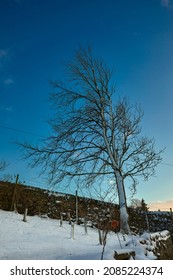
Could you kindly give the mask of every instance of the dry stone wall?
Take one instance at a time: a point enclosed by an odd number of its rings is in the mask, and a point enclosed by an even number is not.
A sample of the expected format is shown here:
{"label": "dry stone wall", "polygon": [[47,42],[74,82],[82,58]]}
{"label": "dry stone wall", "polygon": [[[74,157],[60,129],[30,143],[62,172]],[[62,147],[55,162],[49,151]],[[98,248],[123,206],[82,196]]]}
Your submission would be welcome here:
{"label": "dry stone wall", "polygon": [[[11,209],[13,197],[15,191],[15,200],[17,209],[19,213],[23,214],[27,206],[28,210],[28,215],[38,215],[43,217],[47,217],[56,219],[60,219],[62,212],[64,217],[67,221],[70,213],[71,218],[75,220],[76,214],[76,199],[74,195],[65,194],[56,192],[50,192],[50,191],[38,188],[20,185],[16,185],[12,183],[0,182],[0,209],[10,211]],[[79,219],[79,223],[83,222],[84,218],[87,218],[88,223],[94,226],[98,226],[98,219],[99,221],[99,225],[102,229],[109,223],[111,229],[111,220],[119,220],[119,209],[118,205],[107,203],[100,201],[92,199],[80,197],[78,199],[79,214],[78,212]],[[131,231],[134,233],[141,233],[147,230],[151,232],[161,231],[165,229],[172,233],[173,231],[173,222],[169,212],[167,213],[157,212],[147,212],[147,218],[145,212],[137,211],[134,209],[128,208],[129,215],[129,219]]]}
{"label": "dry stone wall", "polygon": [[143,234],[141,238],[140,237],[140,242],[144,247],[146,251],[146,254],[148,254],[152,251],[158,260],[172,260],[173,258],[173,245],[171,235],[169,231],[168,230],[164,230],[164,231],[152,233],[147,233]]}

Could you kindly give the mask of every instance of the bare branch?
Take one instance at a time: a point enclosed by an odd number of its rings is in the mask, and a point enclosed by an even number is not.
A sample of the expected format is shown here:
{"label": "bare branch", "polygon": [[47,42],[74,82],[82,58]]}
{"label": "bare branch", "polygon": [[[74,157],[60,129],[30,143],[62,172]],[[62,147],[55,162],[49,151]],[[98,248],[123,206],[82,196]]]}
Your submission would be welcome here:
{"label": "bare branch", "polygon": [[4,161],[0,161],[0,171],[5,171],[3,170],[7,167],[7,163]]}
{"label": "bare branch", "polygon": [[120,206],[120,214],[122,222],[121,226],[126,233],[128,231],[127,220],[128,215],[124,214],[127,209],[125,187],[125,179],[130,178],[132,182],[131,188],[135,192],[137,181],[136,177],[141,176],[146,179],[154,174],[156,166],[160,163],[162,151],[155,151],[154,144],[154,140],[141,135],[141,124],[143,112],[139,106],[130,104],[126,97],[121,99],[114,104],[112,97],[115,91],[111,84],[112,73],[104,63],[102,59],[93,57],[92,49],[80,49],[76,54],[73,61],[66,65],[66,72],[69,79],[65,82],[51,82],[53,89],[50,99],[55,114],[49,122],[52,129],[52,134],[47,138],[43,140],[40,146],[35,146],[26,142],[19,145],[26,151],[25,158],[31,159],[31,166],[42,166],[42,172],[47,172],[50,180],[56,184],[64,180],[77,178],[77,183],[89,187],[93,186],[99,177],[108,176],[114,176],[115,182],[115,191],[118,190]]}

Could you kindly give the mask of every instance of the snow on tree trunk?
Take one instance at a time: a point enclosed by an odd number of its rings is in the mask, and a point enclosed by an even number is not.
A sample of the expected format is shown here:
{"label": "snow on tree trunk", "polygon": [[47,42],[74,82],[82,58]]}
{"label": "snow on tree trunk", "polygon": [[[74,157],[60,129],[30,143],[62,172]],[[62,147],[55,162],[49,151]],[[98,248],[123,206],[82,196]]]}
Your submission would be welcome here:
{"label": "snow on tree trunk", "polygon": [[120,230],[123,234],[125,233],[129,233],[130,231],[129,225],[128,222],[128,217],[127,208],[126,197],[124,185],[123,178],[120,172],[121,171],[116,170],[115,174],[117,186],[119,199],[120,215]]}

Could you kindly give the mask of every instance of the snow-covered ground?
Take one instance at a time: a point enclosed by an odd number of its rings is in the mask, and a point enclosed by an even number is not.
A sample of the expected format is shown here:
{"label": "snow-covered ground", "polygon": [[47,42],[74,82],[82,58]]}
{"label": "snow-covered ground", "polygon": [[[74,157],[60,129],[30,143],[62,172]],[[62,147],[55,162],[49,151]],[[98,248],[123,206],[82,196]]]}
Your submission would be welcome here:
{"label": "snow-covered ground", "polygon": [[[0,210],[0,260],[26,260],[30,259],[35,260],[99,260],[101,257],[103,246],[99,244],[98,232],[96,229],[88,228],[88,233],[86,234],[82,225],[75,225],[74,232],[74,240],[72,237],[71,227],[68,222],[63,222],[63,226],[60,228],[60,221],[46,218],[41,218],[37,216],[27,216],[27,222],[23,222],[23,216],[19,214],[15,214],[14,212],[8,212]],[[112,260],[113,258],[114,251],[123,248],[126,252],[129,248],[135,250],[137,260],[146,259],[155,259],[155,257],[151,251],[146,258],[146,248],[139,243],[139,236],[126,236],[126,240],[124,240],[122,235],[111,232],[107,236],[107,240],[103,260]]]}

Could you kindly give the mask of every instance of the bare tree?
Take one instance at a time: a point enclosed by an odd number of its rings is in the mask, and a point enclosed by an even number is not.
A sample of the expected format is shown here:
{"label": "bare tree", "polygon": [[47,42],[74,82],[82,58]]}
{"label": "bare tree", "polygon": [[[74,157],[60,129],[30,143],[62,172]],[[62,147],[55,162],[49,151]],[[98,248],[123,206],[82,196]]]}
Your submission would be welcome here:
{"label": "bare tree", "polygon": [[131,198],[131,202],[130,207],[134,209],[139,209],[137,208],[141,207],[141,201],[142,200],[133,198],[132,200]]}
{"label": "bare tree", "polygon": [[143,113],[139,106],[132,106],[126,98],[120,100],[115,102],[114,97],[115,90],[111,83],[112,74],[101,58],[94,58],[91,49],[80,49],[76,54],[73,61],[65,66],[68,79],[65,83],[57,81],[51,82],[53,88],[53,92],[50,97],[50,102],[52,103],[55,114],[49,122],[52,129],[52,133],[49,138],[44,139],[40,146],[35,146],[26,142],[21,144],[25,151],[27,159],[32,157],[31,166],[41,166],[43,172],[47,171],[52,181],[57,184],[64,180],[73,179],[79,184],[84,187],[91,187],[98,179],[102,180],[103,176],[107,176],[108,180],[114,181],[115,188],[118,192],[120,211],[120,227],[122,232],[128,233],[129,231],[125,186],[125,180],[129,177],[132,181],[132,189],[134,190],[136,186],[138,176],[142,176],[146,181],[150,175],[154,174],[155,168],[161,160],[161,151],[156,152],[154,148],[154,140],[140,136],[141,132],[140,124],[143,116]]}
{"label": "bare tree", "polygon": [[5,171],[3,170],[7,167],[7,163],[4,161],[0,161],[0,171]]}
{"label": "bare tree", "polygon": [[130,208],[131,207],[135,209],[147,212],[149,209],[149,208],[145,202],[145,201],[143,198],[142,200],[136,199],[132,199],[131,202]]}

